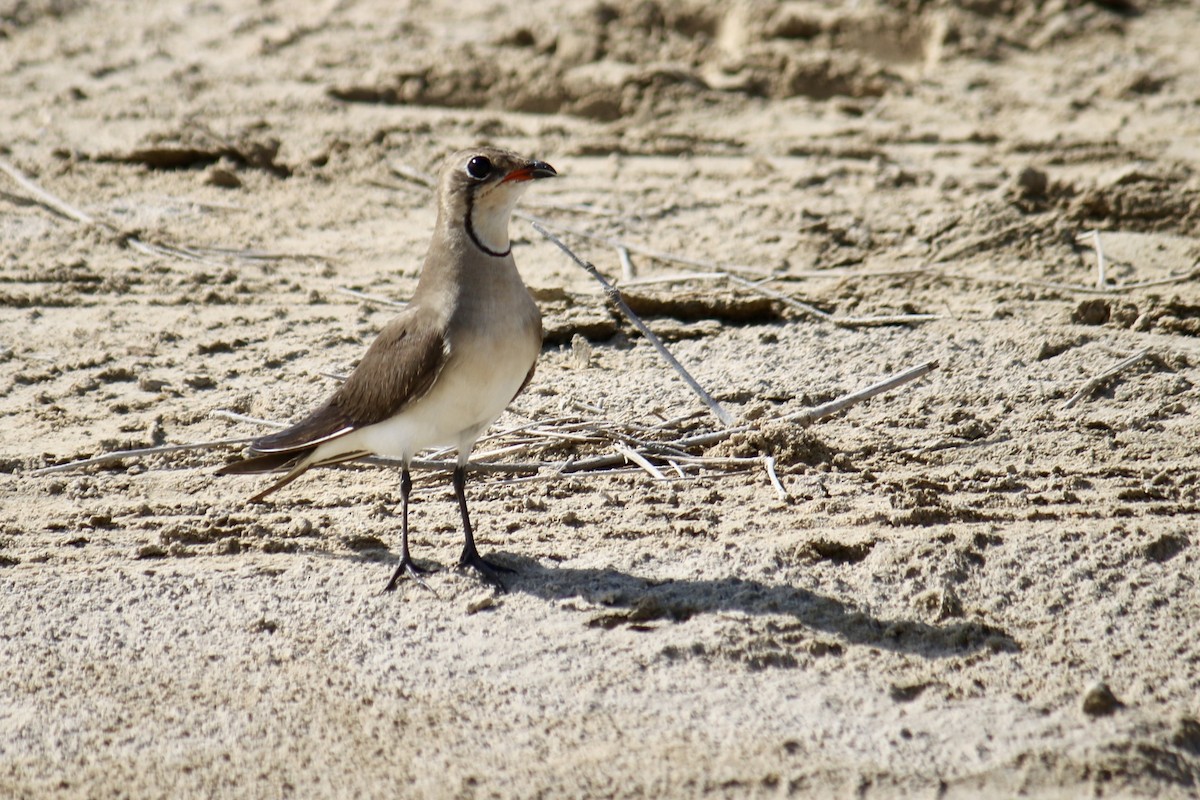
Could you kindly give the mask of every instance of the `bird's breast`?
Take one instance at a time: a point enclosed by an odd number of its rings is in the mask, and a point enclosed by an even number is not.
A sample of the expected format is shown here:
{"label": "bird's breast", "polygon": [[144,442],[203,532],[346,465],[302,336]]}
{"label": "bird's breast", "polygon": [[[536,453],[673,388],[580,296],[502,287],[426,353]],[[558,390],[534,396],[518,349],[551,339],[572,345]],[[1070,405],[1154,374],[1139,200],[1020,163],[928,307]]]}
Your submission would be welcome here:
{"label": "bird's breast", "polygon": [[449,348],[448,360],[428,393],[391,419],[361,430],[364,445],[374,453],[410,458],[421,449],[437,446],[452,446],[468,450],[480,434],[496,420],[517,393],[540,353],[541,345],[540,313],[522,284],[519,295],[476,308],[448,328]]}

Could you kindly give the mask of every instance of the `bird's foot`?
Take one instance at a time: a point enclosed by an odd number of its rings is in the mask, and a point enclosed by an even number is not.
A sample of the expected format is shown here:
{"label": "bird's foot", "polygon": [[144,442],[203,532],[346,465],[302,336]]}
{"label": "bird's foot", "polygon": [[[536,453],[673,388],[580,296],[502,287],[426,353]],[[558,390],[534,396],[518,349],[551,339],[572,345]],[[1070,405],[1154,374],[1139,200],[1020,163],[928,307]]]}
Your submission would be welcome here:
{"label": "bird's foot", "polygon": [[410,557],[404,556],[401,560],[383,592],[391,592],[396,590],[402,576],[406,576],[418,585],[436,595],[435,591],[426,583],[422,576],[437,571],[418,566]]}
{"label": "bird's foot", "polygon": [[493,587],[499,592],[507,592],[507,587],[500,576],[504,573],[515,574],[516,570],[484,559],[476,552],[471,553],[464,553],[458,564],[458,569],[461,570],[469,568],[475,570],[485,582]]}

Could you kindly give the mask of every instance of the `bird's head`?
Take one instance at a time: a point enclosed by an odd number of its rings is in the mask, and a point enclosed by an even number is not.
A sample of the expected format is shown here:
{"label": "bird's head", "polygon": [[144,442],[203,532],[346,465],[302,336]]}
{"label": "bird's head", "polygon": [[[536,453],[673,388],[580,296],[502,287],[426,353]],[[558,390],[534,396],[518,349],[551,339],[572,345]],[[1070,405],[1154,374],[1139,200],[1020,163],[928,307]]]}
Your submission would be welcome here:
{"label": "bird's head", "polygon": [[513,207],[531,181],[557,176],[555,169],[545,162],[529,159],[508,151],[485,147],[456,152],[448,158],[441,170],[439,182],[439,211],[446,224],[463,226],[471,244],[487,255],[502,257],[510,253],[508,227]]}

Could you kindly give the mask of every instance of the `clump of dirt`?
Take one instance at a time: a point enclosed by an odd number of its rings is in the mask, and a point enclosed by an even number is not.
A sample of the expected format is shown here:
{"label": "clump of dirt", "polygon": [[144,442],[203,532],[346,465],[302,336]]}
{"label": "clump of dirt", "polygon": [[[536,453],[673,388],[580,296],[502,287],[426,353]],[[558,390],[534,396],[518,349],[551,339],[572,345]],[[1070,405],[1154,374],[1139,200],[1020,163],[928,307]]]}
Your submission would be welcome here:
{"label": "clump of dirt", "polygon": [[1080,227],[1145,232],[1170,232],[1186,235],[1196,235],[1200,230],[1200,182],[1193,170],[1185,165],[1171,165],[1167,167],[1147,168],[1133,167],[1123,171],[1114,178],[1082,191],[1066,208],[1067,217]]}
{"label": "clump of dirt", "polygon": [[1200,336],[1200,304],[1185,300],[1179,297],[1174,297],[1149,312],[1150,316],[1157,330],[1166,333],[1182,334],[1188,336]]}
{"label": "clump of dirt", "polygon": [[222,136],[206,128],[191,123],[176,130],[159,133],[149,137],[144,144],[127,150],[97,153],[91,156],[96,161],[143,165],[150,169],[166,170],[199,168],[225,161],[237,166],[263,170],[280,177],[291,175],[291,169],[278,161],[281,140],[255,128],[240,131],[229,136]]}
{"label": "clump of dirt", "polygon": [[876,544],[876,540],[868,540],[849,542],[822,538],[814,540],[808,544],[807,551],[812,560],[827,560],[836,564],[847,564],[860,562],[868,556]]}
{"label": "clump of dirt", "polygon": [[761,295],[740,295],[726,292],[689,290],[665,292],[654,292],[627,290],[621,294],[628,306],[640,316],[667,316],[686,321],[714,319],[735,324],[766,323],[777,320],[781,317],[775,300]]}
{"label": "clump of dirt", "polygon": [[734,434],[709,450],[709,455],[727,457],[747,457],[773,455],[781,465],[796,464],[816,465],[833,461],[837,453],[808,429],[783,421],[770,421],[752,430]]}

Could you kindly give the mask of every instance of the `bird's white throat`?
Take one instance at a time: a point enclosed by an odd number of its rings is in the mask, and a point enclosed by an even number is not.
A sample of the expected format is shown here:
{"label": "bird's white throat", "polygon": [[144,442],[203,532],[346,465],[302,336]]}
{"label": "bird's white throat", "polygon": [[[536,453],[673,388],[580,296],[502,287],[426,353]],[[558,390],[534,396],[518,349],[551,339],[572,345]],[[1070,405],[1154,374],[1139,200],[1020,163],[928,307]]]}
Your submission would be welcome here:
{"label": "bird's white throat", "polygon": [[477,195],[472,205],[467,223],[470,227],[477,242],[493,254],[507,253],[510,247],[509,226],[511,215],[516,203],[527,187],[527,183],[512,183],[495,185],[491,190]]}

